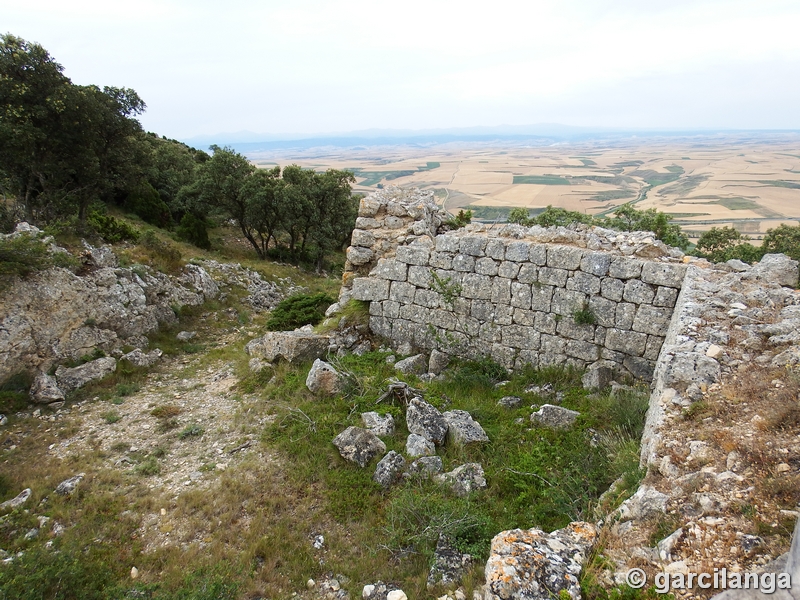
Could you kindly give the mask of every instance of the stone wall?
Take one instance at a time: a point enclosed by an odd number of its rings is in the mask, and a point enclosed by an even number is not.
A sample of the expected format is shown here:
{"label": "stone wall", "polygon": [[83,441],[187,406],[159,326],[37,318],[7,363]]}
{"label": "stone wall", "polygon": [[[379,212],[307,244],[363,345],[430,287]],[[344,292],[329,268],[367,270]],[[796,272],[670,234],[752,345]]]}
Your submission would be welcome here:
{"label": "stone wall", "polygon": [[508,368],[568,364],[580,367],[609,363],[639,378],[651,378],[686,271],[680,252],[665,246],[644,232],[626,233],[583,227],[574,229],[509,226],[494,229],[475,224],[455,231],[443,231],[444,220],[430,195],[391,188],[363,199],[357,227],[353,234],[340,302],[352,298],[370,302],[370,329],[398,345],[407,342],[420,349],[436,349],[453,354],[471,356],[488,355]]}

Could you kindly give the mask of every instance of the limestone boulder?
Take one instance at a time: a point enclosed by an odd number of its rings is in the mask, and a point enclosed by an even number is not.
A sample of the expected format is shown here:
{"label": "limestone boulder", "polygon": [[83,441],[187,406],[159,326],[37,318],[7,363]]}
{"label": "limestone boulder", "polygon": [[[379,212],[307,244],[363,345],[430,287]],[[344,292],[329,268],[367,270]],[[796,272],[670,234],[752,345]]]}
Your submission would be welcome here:
{"label": "limestone boulder", "polygon": [[564,528],[548,534],[538,529],[504,531],[493,537],[489,558],[485,567],[486,587],[485,600],[548,600],[565,592],[575,600],[581,598],[579,579],[584,564],[597,539],[598,533],[595,525],[584,522],[574,522]]}
{"label": "limestone boulder", "polygon": [[54,491],[59,495],[68,496],[73,494],[85,476],[84,472],[67,479],[58,484]]}
{"label": "limestone boulder", "polygon": [[372,432],[362,428],[351,426],[334,438],[333,443],[336,447],[343,458],[358,465],[363,468],[375,457],[386,452],[386,445]]}
{"label": "limestone boulder", "polygon": [[435,454],[435,444],[419,434],[410,433],[407,439],[405,450],[406,454],[411,457],[414,458],[422,456],[430,456]]}
{"label": "limestone boulder", "polygon": [[39,373],[34,380],[29,392],[30,401],[41,404],[48,404],[65,400],[64,392],[59,388],[56,379],[45,373]]}
{"label": "limestone boulder", "polygon": [[402,455],[394,451],[390,451],[378,463],[372,479],[378,483],[384,489],[388,489],[393,483],[399,479],[405,467],[406,462]]}
{"label": "limestone boulder", "polygon": [[15,497],[0,504],[0,510],[4,510],[16,508],[25,504],[32,494],[32,490],[30,488],[26,488],[19,494]]}
{"label": "limestone boulder", "polygon": [[473,562],[472,556],[459,551],[451,539],[444,534],[440,534],[434,554],[434,562],[430,569],[426,584],[429,590],[440,584],[446,587],[452,587],[459,584],[464,574]]}
{"label": "limestone boulder", "polygon": [[454,443],[462,446],[470,444],[488,442],[489,438],[479,423],[473,419],[471,415],[466,411],[460,410],[454,410],[443,413],[443,417],[448,426],[448,439]]}
{"label": "limestone boulder", "polygon": [[435,480],[441,484],[450,488],[454,494],[460,497],[466,497],[473,492],[485,489],[487,485],[484,472],[481,465],[477,463],[468,463],[455,468],[449,472],[435,476]]}
{"label": "limestone boulder", "polygon": [[390,436],[394,434],[395,430],[395,424],[393,416],[391,414],[381,415],[376,412],[367,412],[360,414],[365,428],[380,437]]}
{"label": "limestone boulder", "polygon": [[100,379],[112,373],[116,370],[116,360],[112,357],[103,357],[72,368],[66,368],[60,365],[54,374],[59,388],[65,392],[68,393],[83,386],[92,381]]}
{"label": "limestone boulder", "polygon": [[163,354],[161,350],[157,348],[145,354],[140,348],[137,348],[132,351],[121,356],[119,360],[121,361],[125,361],[136,367],[143,368],[149,368],[159,361]]}
{"label": "limestone boulder", "polygon": [[562,429],[571,427],[574,423],[580,413],[566,408],[549,404],[544,404],[535,412],[530,417],[531,421],[547,427]]}
{"label": "limestone boulder", "polygon": [[306,379],[306,387],[313,393],[332,395],[340,391],[342,384],[342,378],[336,369],[328,363],[320,359],[316,359],[311,368]]}
{"label": "limestone boulder", "polygon": [[448,429],[448,425],[440,411],[419,397],[413,397],[409,403],[406,414],[406,421],[409,432],[419,435],[432,442],[437,445],[444,444]]}
{"label": "limestone boulder", "polygon": [[428,367],[428,361],[424,354],[418,354],[396,362],[394,366],[399,373],[420,375],[426,372]]}
{"label": "limestone boulder", "polygon": [[432,475],[441,474],[443,471],[443,463],[441,457],[437,456],[424,456],[413,461],[409,466],[407,470],[407,475],[415,475],[419,474],[428,475]]}
{"label": "limestone boulder", "polygon": [[327,352],[329,344],[329,337],[305,331],[296,330],[289,332],[269,332],[262,337],[252,340],[246,345],[245,350],[250,356],[261,358],[271,363],[281,359],[291,363],[311,361],[324,356]]}

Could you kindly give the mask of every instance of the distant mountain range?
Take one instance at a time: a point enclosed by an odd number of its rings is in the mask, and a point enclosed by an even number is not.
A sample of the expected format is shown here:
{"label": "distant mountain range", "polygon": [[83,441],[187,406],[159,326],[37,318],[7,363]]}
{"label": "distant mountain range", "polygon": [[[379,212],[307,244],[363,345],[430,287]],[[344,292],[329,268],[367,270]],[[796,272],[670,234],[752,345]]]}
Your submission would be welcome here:
{"label": "distant mountain range", "polygon": [[263,151],[288,149],[299,150],[321,147],[369,147],[389,145],[431,145],[456,142],[527,142],[538,145],[596,139],[619,139],[629,137],[673,137],[748,134],[798,133],[798,130],[697,130],[621,129],[573,126],[545,123],[525,126],[508,125],[416,130],[406,129],[370,129],[347,132],[323,134],[262,134],[246,131],[198,136],[181,140],[200,149],[214,144],[231,147],[245,154]]}

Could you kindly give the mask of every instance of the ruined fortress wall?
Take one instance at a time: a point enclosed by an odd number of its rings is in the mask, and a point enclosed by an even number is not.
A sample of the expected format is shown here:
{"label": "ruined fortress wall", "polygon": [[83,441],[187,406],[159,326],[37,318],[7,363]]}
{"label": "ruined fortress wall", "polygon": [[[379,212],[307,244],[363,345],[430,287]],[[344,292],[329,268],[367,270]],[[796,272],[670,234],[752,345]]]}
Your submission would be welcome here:
{"label": "ruined fortress wall", "polygon": [[490,228],[478,224],[436,235],[444,220],[430,194],[389,188],[364,199],[352,240],[340,303],[350,298],[370,302],[370,326],[373,332],[398,344],[408,342],[418,349],[433,349],[466,356],[487,355],[508,368],[568,364],[582,368],[601,363],[644,379],[651,379],[686,272],[680,253],[662,245],[645,232],[623,233],[593,228],[574,229],[509,226]]}

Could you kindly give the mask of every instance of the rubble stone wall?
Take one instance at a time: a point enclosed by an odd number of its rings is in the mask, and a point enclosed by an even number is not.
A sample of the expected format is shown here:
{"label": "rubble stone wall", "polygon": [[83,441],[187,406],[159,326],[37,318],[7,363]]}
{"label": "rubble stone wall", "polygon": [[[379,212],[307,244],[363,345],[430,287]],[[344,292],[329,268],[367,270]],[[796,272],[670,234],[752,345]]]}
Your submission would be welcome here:
{"label": "rubble stone wall", "polygon": [[506,226],[497,229],[475,224],[455,231],[440,232],[445,219],[429,194],[389,188],[364,199],[350,249],[340,303],[352,298],[370,302],[370,330],[398,345],[407,342],[420,349],[436,349],[456,355],[488,355],[508,368],[568,363],[583,368],[600,362],[644,379],[651,379],[686,272],[681,253],[658,242],[645,232],[625,233],[586,227],[579,229]]}

